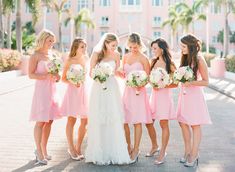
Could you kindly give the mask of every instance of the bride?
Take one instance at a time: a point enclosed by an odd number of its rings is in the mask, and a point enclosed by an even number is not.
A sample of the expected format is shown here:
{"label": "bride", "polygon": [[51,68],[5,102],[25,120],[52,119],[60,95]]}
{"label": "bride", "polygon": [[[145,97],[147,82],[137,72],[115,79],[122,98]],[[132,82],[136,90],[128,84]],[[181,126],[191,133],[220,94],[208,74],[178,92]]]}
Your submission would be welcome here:
{"label": "bride", "polygon": [[[115,76],[110,76],[107,80],[105,84],[107,89],[105,91],[99,82],[94,81],[91,90],[90,100],[89,107],[89,116],[87,132],[88,136],[87,147],[85,155],[86,162],[91,162],[98,165],[121,164],[130,164],[130,159],[127,148],[127,144],[125,138],[123,125],[124,121],[124,116],[123,107],[121,103],[121,97],[119,87]],[[97,64],[106,63],[112,67],[113,72],[114,74],[120,64],[120,56],[116,49],[118,44],[118,40],[116,35],[111,33],[106,33],[95,47],[92,56],[90,66],[90,75],[92,70]]]}

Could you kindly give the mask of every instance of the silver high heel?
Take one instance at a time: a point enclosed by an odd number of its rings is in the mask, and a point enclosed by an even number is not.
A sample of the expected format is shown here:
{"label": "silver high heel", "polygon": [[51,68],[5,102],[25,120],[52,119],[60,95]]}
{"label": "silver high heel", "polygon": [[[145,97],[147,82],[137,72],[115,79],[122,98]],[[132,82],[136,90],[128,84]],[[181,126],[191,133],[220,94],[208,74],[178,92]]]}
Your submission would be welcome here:
{"label": "silver high heel", "polygon": [[52,156],[48,155],[46,155],[45,158],[47,160],[52,160]]}
{"label": "silver high heel", "polygon": [[68,151],[69,156],[70,154],[71,159],[78,161],[82,160],[81,159],[81,157],[76,155],[77,156],[73,156],[69,150]]}
{"label": "silver high heel", "polygon": [[36,149],[34,153],[36,157],[36,161],[35,165],[39,165],[37,164],[43,165],[47,165],[47,163],[48,163],[46,159],[44,159],[40,160],[38,154],[37,150]]}
{"label": "silver high heel", "polygon": [[157,155],[160,151],[160,148],[158,147],[157,149],[152,152],[147,153],[145,156],[146,157],[151,157],[155,155],[157,152]]}
{"label": "silver high heel", "polygon": [[180,159],[180,163],[186,163],[189,156],[189,154],[186,154],[185,156]]}
{"label": "silver high heel", "polygon": [[140,151],[139,151],[133,160],[130,161],[130,164],[134,164],[134,163],[138,162],[139,154],[140,156]]}
{"label": "silver high heel", "polygon": [[162,160],[161,161],[155,160],[154,163],[155,165],[159,165],[164,163],[167,155],[166,151],[165,154]]}
{"label": "silver high heel", "polygon": [[199,156],[198,156],[191,162],[186,161],[184,165],[186,167],[191,167],[198,166]]}

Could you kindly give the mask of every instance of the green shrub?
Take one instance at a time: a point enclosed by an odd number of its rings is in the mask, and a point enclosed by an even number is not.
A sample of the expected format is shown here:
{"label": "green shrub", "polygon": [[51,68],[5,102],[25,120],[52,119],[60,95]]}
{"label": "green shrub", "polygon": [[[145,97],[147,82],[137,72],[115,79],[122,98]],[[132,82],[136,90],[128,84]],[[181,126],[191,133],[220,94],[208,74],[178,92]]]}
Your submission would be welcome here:
{"label": "green shrub", "polygon": [[235,55],[228,55],[225,59],[225,66],[227,71],[235,73]]}
{"label": "green shrub", "polygon": [[216,54],[208,53],[202,53],[204,58],[205,58],[207,65],[209,68],[211,65],[211,60],[215,58],[216,56]]}

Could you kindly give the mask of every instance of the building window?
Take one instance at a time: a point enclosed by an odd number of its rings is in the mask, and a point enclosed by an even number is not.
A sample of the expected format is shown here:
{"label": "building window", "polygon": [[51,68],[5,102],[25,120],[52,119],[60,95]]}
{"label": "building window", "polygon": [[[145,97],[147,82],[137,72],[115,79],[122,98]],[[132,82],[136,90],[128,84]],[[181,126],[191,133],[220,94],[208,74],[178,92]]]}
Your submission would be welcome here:
{"label": "building window", "polygon": [[156,39],[160,37],[161,37],[161,32],[157,31],[156,31],[152,33],[154,34],[153,35],[154,39]]}
{"label": "building window", "polygon": [[101,37],[106,33],[109,31],[101,31],[100,34]]}
{"label": "building window", "polygon": [[140,0],[122,0],[122,5],[125,6],[125,5],[129,6],[138,5],[136,6],[140,5]]}
{"label": "building window", "polygon": [[52,11],[52,9],[48,7],[46,7],[47,13],[51,13]]}
{"label": "building window", "polygon": [[219,5],[218,7],[213,1],[210,6],[210,10],[212,14],[217,14],[221,13],[221,9]]}
{"label": "building window", "polygon": [[162,6],[163,5],[163,1],[161,0],[152,0],[152,6]]}
{"label": "building window", "polygon": [[100,6],[106,6],[104,7],[109,6],[112,4],[110,4],[110,0],[100,0]]}
{"label": "building window", "polygon": [[109,18],[106,16],[102,16],[101,19],[101,25],[107,25],[109,21]]}
{"label": "building window", "polygon": [[25,13],[31,13],[31,11],[28,5],[25,5]]}
{"label": "building window", "polygon": [[217,43],[217,36],[213,36],[212,39],[212,43]]}
{"label": "building window", "polygon": [[161,21],[162,23],[161,19],[162,18],[158,16],[154,16],[153,21],[154,26],[161,26]]}
{"label": "building window", "polygon": [[123,0],[119,1],[121,2],[120,6],[119,10],[120,8],[120,12],[141,12],[142,10],[141,1],[139,0]]}
{"label": "building window", "polygon": [[78,6],[77,10],[78,12],[83,8],[88,8],[88,0],[78,0]]}
{"label": "building window", "polygon": [[68,1],[64,4],[64,9],[70,9],[71,7],[71,1],[70,0]]}

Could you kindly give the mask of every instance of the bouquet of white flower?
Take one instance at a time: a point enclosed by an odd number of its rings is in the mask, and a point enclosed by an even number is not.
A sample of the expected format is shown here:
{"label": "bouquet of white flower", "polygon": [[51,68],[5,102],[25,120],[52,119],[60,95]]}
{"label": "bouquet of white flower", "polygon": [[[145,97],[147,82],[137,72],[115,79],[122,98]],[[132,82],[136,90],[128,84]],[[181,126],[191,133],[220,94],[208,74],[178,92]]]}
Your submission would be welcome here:
{"label": "bouquet of white flower", "polygon": [[193,70],[188,66],[184,66],[179,68],[174,72],[173,77],[173,82],[177,84],[180,82],[184,83],[188,81],[193,81],[194,79]]}
{"label": "bouquet of white flower", "polygon": [[86,73],[83,67],[79,64],[72,64],[66,74],[67,80],[73,84],[75,85],[80,84],[82,84],[84,82],[85,78],[85,73]]}
{"label": "bouquet of white flower", "polygon": [[[128,86],[136,88],[137,87],[141,87],[146,85],[148,81],[148,77],[145,71],[139,70],[135,70],[137,71],[132,71],[127,75],[126,84]],[[137,89],[136,91],[136,95],[139,95],[139,91]]]}
{"label": "bouquet of white flower", "polygon": [[[184,66],[179,68],[174,72],[173,77],[173,83],[178,84],[180,82],[184,83],[186,82],[193,81],[194,79],[193,70],[188,66]],[[183,94],[186,95],[186,91],[185,88],[182,87],[183,91]]]}
{"label": "bouquet of white flower", "polygon": [[158,68],[154,69],[151,71],[149,80],[151,85],[153,86],[151,87],[159,88],[163,88],[170,84],[171,82],[170,77],[166,70],[162,68]]}
{"label": "bouquet of white flower", "polygon": [[53,58],[48,61],[46,66],[48,73],[53,74],[58,74],[60,70],[61,72],[63,64],[63,63],[61,59],[55,58]]}
{"label": "bouquet of white flower", "polygon": [[107,88],[105,83],[109,77],[110,76],[113,74],[113,70],[111,66],[107,63],[99,63],[99,65],[98,63],[92,71],[91,75],[94,80],[101,83],[103,87],[103,90],[106,90]]}

